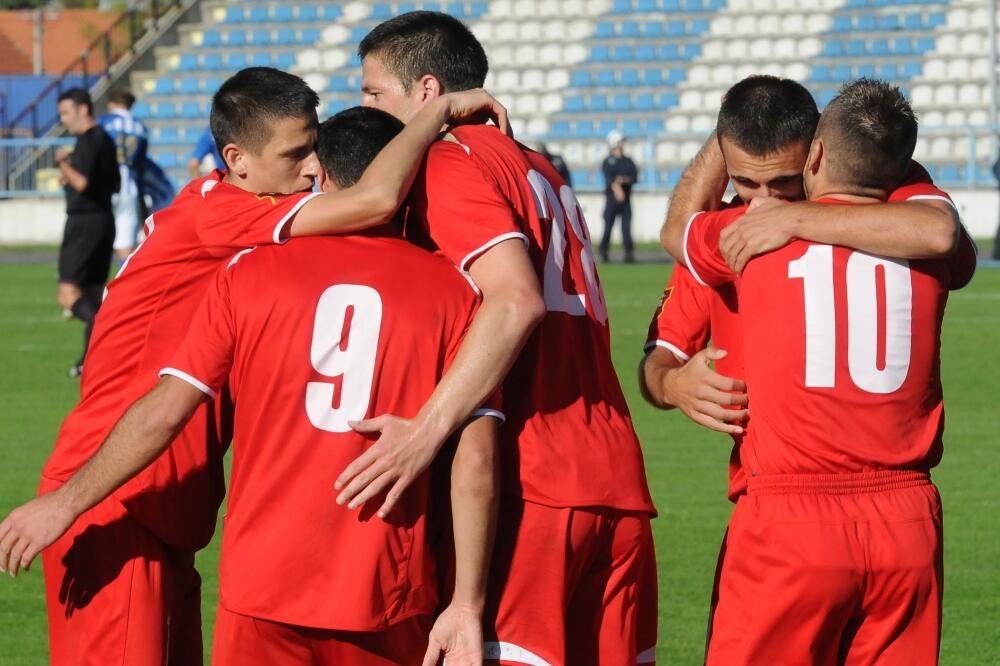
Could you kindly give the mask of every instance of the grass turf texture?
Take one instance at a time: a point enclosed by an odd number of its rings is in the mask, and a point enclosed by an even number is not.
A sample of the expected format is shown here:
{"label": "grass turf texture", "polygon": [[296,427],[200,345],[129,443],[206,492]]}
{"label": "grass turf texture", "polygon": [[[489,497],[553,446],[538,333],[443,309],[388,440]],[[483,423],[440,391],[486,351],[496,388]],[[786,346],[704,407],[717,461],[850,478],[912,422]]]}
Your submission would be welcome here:
{"label": "grass turf texture", "polygon": [[[996,589],[1000,574],[1000,534],[995,527],[1000,495],[996,487],[1000,462],[995,450],[1000,422],[996,401],[997,378],[1000,374],[1000,349],[989,341],[1000,327],[1000,270],[981,269],[969,288],[952,295],[946,317],[943,350],[944,383],[948,403],[947,454],[935,477],[944,500],[946,523],[946,585],[942,664],[992,664],[1000,650],[1000,597]],[[661,413],[640,401],[634,375],[650,315],[671,268],[666,265],[607,265],[600,268],[610,309],[615,359],[644,446],[651,488],[661,515],[654,522],[660,577],[660,664],[697,664],[702,656],[708,600],[718,546],[731,508],[724,496],[728,439],[695,426],[679,413]],[[0,265],[0,489],[0,515],[34,495],[42,462],[48,454],[62,418],[75,402],[78,384],[64,375],[79,351],[81,325],[63,321],[54,300],[53,265]],[[31,573],[16,580],[0,580],[0,666],[33,665],[47,662],[46,626],[40,561]],[[217,596],[218,539],[198,557],[204,581],[204,634],[209,644]]]}

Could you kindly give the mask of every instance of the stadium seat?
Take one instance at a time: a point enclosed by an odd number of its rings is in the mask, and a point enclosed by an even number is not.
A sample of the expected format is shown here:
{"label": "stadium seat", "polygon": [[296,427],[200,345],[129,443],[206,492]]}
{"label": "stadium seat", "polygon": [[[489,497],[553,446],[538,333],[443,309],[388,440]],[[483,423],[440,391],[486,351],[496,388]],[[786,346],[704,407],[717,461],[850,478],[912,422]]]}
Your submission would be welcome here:
{"label": "stadium seat", "polygon": [[250,9],[249,22],[254,23],[264,23],[268,22],[268,8],[265,6],[255,6]]}
{"label": "stadium seat", "polygon": [[226,63],[229,70],[237,71],[247,67],[247,61],[246,54],[242,52],[234,52],[229,54]]}
{"label": "stadium seat", "polygon": [[154,94],[159,95],[168,95],[173,94],[174,90],[175,82],[174,78],[162,78],[156,80],[154,86]]}
{"label": "stadium seat", "polygon": [[187,101],[182,104],[180,112],[180,117],[189,119],[198,118],[203,115],[200,106],[197,102]]}
{"label": "stadium seat", "polygon": [[247,43],[245,30],[232,30],[227,32],[227,46],[233,47],[234,46],[243,46]]}
{"label": "stadium seat", "polygon": [[133,114],[138,118],[143,120],[148,119],[151,115],[151,109],[149,104],[145,102],[136,102],[132,109]]}
{"label": "stadium seat", "polygon": [[198,78],[187,77],[180,79],[180,86],[179,91],[181,94],[194,95],[199,93],[199,82]]}
{"label": "stadium seat", "polygon": [[277,22],[290,22],[294,20],[292,7],[286,4],[279,4],[275,9],[274,15],[273,19]]}
{"label": "stadium seat", "polygon": [[197,55],[190,53],[186,53],[181,55],[179,60],[178,69],[182,71],[192,71],[199,68]]}
{"label": "stadium seat", "polygon": [[317,8],[313,5],[301,5],[298,9],[298,20],[301,22],[312,22],[318,19]]}
{"label": "stadium seat", "polygon": [[213,47],[220,46],[222,43],[221,34],[215,30],[205,30],[201,35],[201,45],[205,47]]}
{"label": "stadium seat", "polygon": [[619,81],[620,85],[632,87],[640,85],[638,70],[631,68],[621,70],[620,75],[620,79]]}

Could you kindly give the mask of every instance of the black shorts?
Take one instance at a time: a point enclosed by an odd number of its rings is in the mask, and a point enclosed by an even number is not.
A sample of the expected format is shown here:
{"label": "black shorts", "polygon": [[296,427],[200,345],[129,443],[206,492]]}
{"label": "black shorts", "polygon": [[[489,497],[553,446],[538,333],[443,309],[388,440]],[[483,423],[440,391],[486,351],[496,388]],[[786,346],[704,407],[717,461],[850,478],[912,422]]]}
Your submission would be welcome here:
{"label": "black shorts", "polygon": [[59,281],[74,284],[81,287],[104,285],[107,281],[110,269],[115,235],[115,223],[113,215],[109,213],[72,214],[68,216],[58,259],[58,269]]}

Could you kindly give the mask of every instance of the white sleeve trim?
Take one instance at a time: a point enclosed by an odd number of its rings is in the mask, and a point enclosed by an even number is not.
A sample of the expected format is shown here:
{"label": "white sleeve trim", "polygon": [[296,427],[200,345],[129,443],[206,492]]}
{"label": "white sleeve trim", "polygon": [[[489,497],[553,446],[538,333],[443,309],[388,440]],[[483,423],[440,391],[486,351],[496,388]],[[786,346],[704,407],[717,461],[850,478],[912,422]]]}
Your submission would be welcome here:
{"label": "white sleeve trim", "polygon": [[464,257],[459,265],[460,270],[464,272],[468,272],[468,265],[476,258],[494,246],[500,243],[513,238],[520,238],[524,243],[527,248],[529,245],[529,241],[526,235],[520,232],[511,232],[499,235],[473,251]]}
{"label": "white sleeve trim", "polygon": [[313,198],[323,193],[320,192],[314,192],[300,199],[293,207],[277,224],[273,233],[273,240],[275,244],[283,244],[287,239],[281,240],[281,233],[284,228],[304,205]]}
{"label": "white sleeve trim", "polygon": [[480,408],[472,412],[470,419],[485,416],[490,416],[499,420],[500,424],[505,423],[506,419],[505,414],[499,410],[488,408]]}
{"label": "white sleeve trim", "polygon": [[674,345],[664,340],[658,339],[657,340],[649,342],[645,345],[644,351],[648,352],[655,347],[661,347],[666,349],[673,353],[679,360],[686,362],[690,359],[690,356]]}
{"label": "white sleeve trim", "polygon": [[685,265],[697,282],[703,286],[710,287],[700,276],[697,272],[690,259],[688,251],[688,243],[690,231],[695,218],[702,214],[703,211],[699,211],[690,217],[686,225],[683,237],[683,252]]}
{"label": "white sleeve trim", "polygon": [[173,376],[187,382],[213,399],[217,396],[216,392],[204,383],[190,375],[178,369],[169,367],[160,370],[159,377],[168,376]]}
{"label": "white sleeve trim", "polygon": [[951,199],[946,196],[938,195],[915,195],[907,198],[907,201],[924,200],[939,200],[948,203],[955,211],[957,215],[959,212],[955,203]]}

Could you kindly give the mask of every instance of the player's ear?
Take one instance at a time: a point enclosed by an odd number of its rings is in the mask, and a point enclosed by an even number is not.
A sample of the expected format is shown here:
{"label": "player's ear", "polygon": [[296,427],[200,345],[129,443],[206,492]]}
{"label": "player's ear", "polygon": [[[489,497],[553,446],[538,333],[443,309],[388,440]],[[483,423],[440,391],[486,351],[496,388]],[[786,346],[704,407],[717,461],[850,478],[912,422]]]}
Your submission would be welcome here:
{"label": "player's ear", "polygon": [[243,158],[245,153],[235,143],[230,143],[223,147],[220,152],[226,164],[226,168],[236,176],[246,177],[247,167]]}
{"label": "player's ear", "polygon": [[825,154],[825,147],[822,138],[815,138],[812,142],[806,162],[806,170],[810,173],[815,175],[819,170]]}
{"label": "player's ear", "polygon": [[417,85],[421,95],[421,101],[428,101],[442,95],[444,91],[440,81],[434,76],[429,74],[425,74],[418,80]]}
{"label": "player's ear", "polygon": [[325,170],[321,168],[319,171],[317,178],[317,184],[319,192],[333,192],[338,190],[334,182],[329,177]]}

